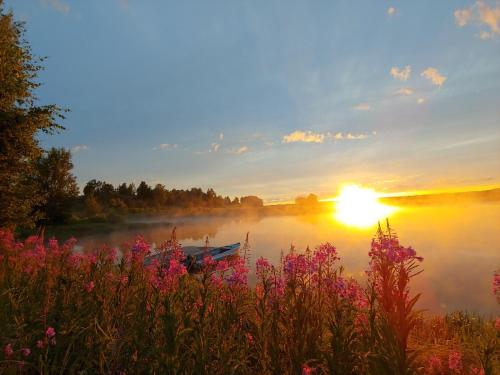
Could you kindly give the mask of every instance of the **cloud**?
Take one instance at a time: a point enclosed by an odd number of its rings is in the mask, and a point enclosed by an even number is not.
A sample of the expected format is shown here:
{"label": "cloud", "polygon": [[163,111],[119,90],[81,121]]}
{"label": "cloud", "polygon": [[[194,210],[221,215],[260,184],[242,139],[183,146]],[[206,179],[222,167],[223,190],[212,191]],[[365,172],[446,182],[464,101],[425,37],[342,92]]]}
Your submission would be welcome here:
{"label": "cloud", "polygon": [[60,0],[42,0],[42,4],[45,6],[49,6],[53,8],[55,10],[62,13],[66,13],[67,14],[70,10],[70,6]]}
{"label": "cloud", "polygon": [[221,142],[224,138],[224,134],[221,132],[219,135],[219,140],[221,140]]}
{"label": "cloud", "polygon": [[228,151],[228,153],[232,154],[239,155],[246,153],[250,150],[249,149],[247,146],[241,146],[243,147],[236,148]]}
{"label": "cloud", "polygon": [[391,15],[395,14],[397,10],[396,9],[395,7],[390,6],[387,11],[387,14],[391,16]]}
{"label": "cloud", "polygon": [[493,38],[496,34],[500,34],[500,5],[493,7],[483,0],[477,0],[472,6],[463,9],[459,9],[454,12],[455,22],[460,28],[470,24],[474,24],[489,28],[488,31],[483,30],[479,33],[479,37],[484,40]]}
{"label": "cloud", "polygon": [[416,104],[422,104],[426,102],[426,99],[424,98],[418,98],[416,102],[418,103]]}
{"label": "cloud", "polygon": [[352,107],[352,109],[362,111],[368,111],[372,109],[370,104],[366,103],[361,103],[357,105]]}
{"label": "cloud", "polygon": [[462,27],[466,25],[471,21],[472,17],[472,10],[470,9],[459,9],[454,12],[455,20],[456,24],[460,27]]}
{"label": "cloud", "polygon": [[480,22],[490,27],[490,31],[497,34],[500,33],[500,29],[499,25],[500,21],[500,6],[496,8],[492,8],[487,4],[483,1],[477,1],[476,3],[478,7],[479,11],[479,16]]}
{"label": "cloud", "polygon": [[390,70],[390,74],[396,79],[403,81],[407,81],[409,78],[411,74],[411,67],[412,66],[408,65],[403,68],[399,69],[398,67],[392,67]]}
{"label": "cloud", "polygon": [[216,143],[212,143],[211,147],[209,151],[209,152],[213,152],[215,153],[219,151],[220,145],[221,144]]}
{"label": "cloud", "polygon": [[298,130],[282,137],[282,143],[293,143],[297,142],[314,143],[323,143],[326,135],[319,133],[314,133],[310,131],[305,132]]}
{"label": "cloud", "polygon": [[85,151],[89,149],[89,146],[87,145],[81,144],[83,145],[77,145],[71,148],[71,152],[74,154],[79,153],[77,152]]}
{"label": "cloud", "polygon": [[447,77],[444,76],[440,74],[436,68],[428,67],[428,68],[424,70],[421,74],[421,76],[427,79],[431,80],[432,83],[437,86],[441,87],[447,78]]}
{"label": "cloud", "polygon": [[157,146],[153,147],[153,150],[170,150],[178,148],[178,145],[176,144],[172,144],[164,143]]}
{"label": "cloud", "polygon": [[[345,133],[341,132],[333,133],[328,132],[326,133],[316,133],[300,131],[294,131],[294,132],[284,136],[282,142],[283,143],[293,143],[297,142],[312,143],[323,143],[327,140],[332,140],[336,141],[343,140],[359,140],[368,138],[371,135],[366,133]],[[371,134],[372,135],[376,135],[375,130]]]}
{"label": "cloud", "polygon": [[414,92],[415,91],[411,88],[401,88],[395,93],[398,95],[407,96],[411,96]]}
{"label": "cloud", "polygon": [[[349,133],[344,133],[338,132],[330,137],[336,140],[357,140],[364,139],[368,138],[369,135],[364,133],[355,134]],[[373,134],[376,134],[374,131]]]}

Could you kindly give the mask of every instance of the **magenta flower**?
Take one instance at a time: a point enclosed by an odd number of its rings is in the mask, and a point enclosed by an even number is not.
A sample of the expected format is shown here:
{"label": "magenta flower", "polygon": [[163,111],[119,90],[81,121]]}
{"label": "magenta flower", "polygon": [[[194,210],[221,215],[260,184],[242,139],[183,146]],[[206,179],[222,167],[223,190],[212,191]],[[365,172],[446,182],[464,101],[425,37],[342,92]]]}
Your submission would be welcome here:
{"label": "magenta flower", "polygon": [[440,358],[436,356],[432,356],[429,360],[428,365],[428,369],[430,374],[438,374],[442,373],[442,362]]}
{"label": "magenta flower", "polygon": [[454,351],[449,354],[448,363],[448,365],[449,369],[456,373],[460,373],[461,372],[463,368],[462,361],[462,355],[459,351]]}
{"label": "magenta flower", "polygon": [[315,369],[308,366],[309,365],[304,364],[302,367],[302,375],[311,375],[315,373]]}
{"label": "magenta flower", "polygon": [[6,345],[4,349],[5,356],[7,357],[11,356],[14,352],[12,348],[12,346],[10,343]]}
{"label": "magenta flower", "polygon": [[89,293],[91,293],[93,290],[95,286],[95,285],[93,281],[91,281],[87,283],[84,287],[85,290]]}
{"label": "magenta flower", "polygon": [[31,353],[31,350],[28,348],[23,348],[22,351],[22,353],[24,357],[28,357]]}
{"label": "magenta flower", "polygon": [[44,346],[44,344],[42,340],[37,340],[36,346],[38,349],[42,349]]}
{"label": "magenta flower", "polygon": [[56,336],[56,332],[54,328],[52,327],[48,327],[47,331],[46,329],[46,334],[47,338],[49,338],[50,339],[55,337]]}

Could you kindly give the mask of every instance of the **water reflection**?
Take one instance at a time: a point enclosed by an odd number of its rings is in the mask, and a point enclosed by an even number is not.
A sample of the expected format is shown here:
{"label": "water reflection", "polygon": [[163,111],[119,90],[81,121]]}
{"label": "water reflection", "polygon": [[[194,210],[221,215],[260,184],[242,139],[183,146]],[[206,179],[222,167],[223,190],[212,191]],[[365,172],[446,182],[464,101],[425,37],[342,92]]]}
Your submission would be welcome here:
{"label": "water reflection", "polygon": [[[500,267],[500,204],[470,204],[458,206],[402,207],[391,213],[391,224],[396,230],[403,244],[413,246],[424,259],[423,266],[424,272],[415,279],[414,290],[423,292],[419,307],[435,312],[444,312],[462,309],[489,314],[500,314],[498,305],[491,292],[491,281],[494,270]],[[104,243],[113,246],[132,241],[136,234],[142,234],[150,242],[160,243],[169,238],[173,226],[177,226],[177,237],[183,245],[203,245],[205,236],[208,236],[212,246],[244,241],[246,233],[250,232],[251,253],[253,261],[262,256],[278,264],[281,251],[287,251],[292,244],[299,250],[327,241],[333,243],[337,248],[348,274],[362,280],[367,267],[369,246],[376,229],[376,221],[372,226],[352,227],[341,223],[330,213],[290,216],[258,216],[172,219],[159,217],[154,219],[155,224],[137,229],[117,230],[110,233],[79,237],[79,243],[84,247],[96,247]]]}

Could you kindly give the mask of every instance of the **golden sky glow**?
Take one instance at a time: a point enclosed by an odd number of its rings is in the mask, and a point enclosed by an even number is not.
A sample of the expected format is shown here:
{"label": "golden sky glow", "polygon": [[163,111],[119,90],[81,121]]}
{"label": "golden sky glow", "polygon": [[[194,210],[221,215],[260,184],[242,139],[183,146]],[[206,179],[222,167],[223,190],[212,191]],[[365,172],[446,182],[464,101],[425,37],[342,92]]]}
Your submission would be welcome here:
{"label": "golden sky glow", "polygon": [[359,228],[368,228],[374,226],[379,221],[389,217],[397,208],[380,203],[378,199],[380,195],[374,190],[360,187],[356,185],[348,185],[343,187],[335,200],[334,216],[336,220],[346,225]]}

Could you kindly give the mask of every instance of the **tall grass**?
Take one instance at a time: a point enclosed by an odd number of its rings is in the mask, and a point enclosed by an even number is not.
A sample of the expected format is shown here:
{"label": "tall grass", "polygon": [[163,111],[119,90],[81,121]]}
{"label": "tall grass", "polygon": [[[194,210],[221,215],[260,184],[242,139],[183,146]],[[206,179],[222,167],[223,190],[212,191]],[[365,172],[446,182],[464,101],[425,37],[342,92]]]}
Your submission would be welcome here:
{"label": "tall grass", "polygon": [[418,297],[410,288],[412,278],[420,272],[421,259],[412,248],[402,246],[393,229],[378,230],[371,246],[369,270],[365,286],[345,275],[336,248],[328,242],[301,254],[292,249],[276,266],[261,257],[255,263],[256,285],[248,285],[249,268],[244,257],[218,263],[206,255],[201,273],[192,275],[186,272],[182,250],[174,237],[161,246],[165,260],[144,267],[144,257],[150,253],[150,245],[140,236],[119,253],[105,246],[87,254],[74,252],[75,239],[60,245],[55,239],[45,244],[36,236],[18,242],[9,230],[0,230],[0,373],[87,374],[95,373],[118,374],[154,373],[161,374],[498,374],[499,323],[464,313],[433,317],[414,310]]}

